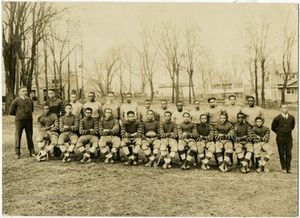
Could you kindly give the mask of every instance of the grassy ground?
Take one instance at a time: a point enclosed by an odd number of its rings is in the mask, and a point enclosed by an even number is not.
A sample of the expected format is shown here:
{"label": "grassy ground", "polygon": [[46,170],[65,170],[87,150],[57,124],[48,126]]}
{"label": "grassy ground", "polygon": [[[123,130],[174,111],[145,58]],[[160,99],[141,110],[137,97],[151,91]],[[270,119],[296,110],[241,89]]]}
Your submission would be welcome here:
{"label": "grassy ground", "polygon": [[[2,194],[3,198],[2,213],[8,215],[53,216],[298,216],[298,123],[293,133],[294,142],[292,166],[293,174],[283,174],[280,169],[279,159],[275,142],[275,134],[271,134],[271,142],[274,152],[269,164],[270,173],[257,173],[253,171],[248,174],[241,174],[235,166],[227,173],[221,173],[216,168],[205,172],[196,167],[188,171],[181,171],[175,163],[172,169],[165,171],[160,168],[147,168],[142,164],[136,167],[125,167],[121,162],[113,165],[106,165],[102,162],[81,165],[77,162],[64,164],[59,160],[54,160],[47,162],[39,163],[33,158],[29,158],[24,136],[22,142],[21,159],[14,160],[14,117],[3,117],[2,130]],[[265,110],[266,126],[270,126],[272,118],[280,112],[274,110]],[[291,112],[296,116],[298,112]],[[35,124],[37,116],[35,111]]]}

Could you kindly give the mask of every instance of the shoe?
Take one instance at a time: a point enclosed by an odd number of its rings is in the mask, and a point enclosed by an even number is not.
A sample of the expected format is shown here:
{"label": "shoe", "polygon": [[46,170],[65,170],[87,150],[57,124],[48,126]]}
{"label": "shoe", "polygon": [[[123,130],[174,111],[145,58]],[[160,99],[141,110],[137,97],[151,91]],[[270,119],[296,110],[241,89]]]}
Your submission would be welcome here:
{"label": "shoe", "polygon": [[32,150],[29,154],[30,157],[36,157],[34,150],[33,152]]}
{"label": "shoe", "polygon": [[260,166],[257,170],[256,169],[257,173],[261,173],[262,171],[262,167]]}
{"label": "shoe", "polygon": [[124,163],[126,166],[127,164],[127,166],[132,164],[133,160],[131,159],[130,159]]}
{"label": "shoe", "polygon": [[201,169],[206,171],[207,169],[206,164],[202,163],[201,168]]}
{"label": "shoe", "polygon": [[137,166],[138,162],[137,161],[133,161],[132,165],[135,166]]}
{"label": "shoe", "polygon": [[210,166],[206,164],[206,169],[209,170],[210,168]]}
{"label": "shoe", "polygon": [[110,163],[113,164],[114,164],[114,160],[112,159],[110,159]]}
{"label": "shoe", "polygon": [[71,158],[69,157],[67,157],[67,162],[71,162]]}
{"label": "shoe", "polygon": [[15,159],[20,159],[20,155],[18,154],[16,154],[15,157]]}
{"label": "shoe", "polygon": [[91,163],[92,162],[91,158],[88,158],[85,163]]}
{"label": "shoe", "polygon": [[287,170],[286,173],[291,174],[292,174],[291,170]]}
{"label": "shoe", "polygon": [[161,167],[166,170],[167,168],[168,170],[168,163],[163,163],[165,164]]}
{"label": "shoe", "polygon": [[249,173],[250,172],[250,168],[247,166],[245,167],[246,173]]}
{"label": "shoe", "polygon": [[187,162],[186,164],[186,168],[187,170],[190,169],[190,166]]}
{"label": "shoe", "polygon": [[110,163],[110,159],[108,158],[106,158],[104,162],[105,164],[109,164]]}
{"label": "shoe", "polygon": [[151,160],[144,166],[149,167],[151,167],[153,165],[153,161]]}
{"label": "shoe", "polygon": [[224,164],[221,164],[219,167],[219,168],[221,172],[225,172],[224,168]]}
{"label": "shoe", "polygon": [[228,170],[228,169],[227,165],[224,165],[224,172],[227,172]]}
{"label": "shoe", "polygon": [[159,164],[156,162],[154,162],[153,166],[156,167],[158,167]]}
{"label": "shoe", "polygon": [[183,170],[186,170],[187,168],[186,167],[186,163],[184,163],[186,162],[182,163],[181,167],[179,167]]}
{"label": "shoe", "polygon": [[65,155],[62,160],[63,163],[66,163],[67,161],[67,157]]}
{"label": "shoe", "polygon": [[87,161],[88,157],[84,156],[83,157],[80,161],[81,163],[85,163]]}
{"label": "shoe", "polygon": [[242,173],[246,173],[246,169],[245,166],[242,166],[240,170]]}
{"label": "shoe", "polygon": [[169,162],[168,167],[168,169],[172,168],[171,164]]}
{"label": "shoe", "polygon": [[267,173],[271,172],[270,171],[268,168],[264,167],[263,166],[263,171]]}

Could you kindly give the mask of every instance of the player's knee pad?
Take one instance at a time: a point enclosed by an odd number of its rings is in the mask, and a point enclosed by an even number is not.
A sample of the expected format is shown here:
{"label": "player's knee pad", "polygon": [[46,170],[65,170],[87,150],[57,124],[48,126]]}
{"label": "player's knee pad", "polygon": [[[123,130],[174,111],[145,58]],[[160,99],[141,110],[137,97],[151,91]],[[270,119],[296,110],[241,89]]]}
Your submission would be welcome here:
{"label": "player's knee pad", "polygon": [[42,141],[38,141],[40,142],[37,142],[38,146],[39,149],[43,149],[45,145],[46,144]]}
{"label": "player's knee pad", "polygon": [[133,150],[133,153],[137,154],[141,149],[140,145],[136,145]]}

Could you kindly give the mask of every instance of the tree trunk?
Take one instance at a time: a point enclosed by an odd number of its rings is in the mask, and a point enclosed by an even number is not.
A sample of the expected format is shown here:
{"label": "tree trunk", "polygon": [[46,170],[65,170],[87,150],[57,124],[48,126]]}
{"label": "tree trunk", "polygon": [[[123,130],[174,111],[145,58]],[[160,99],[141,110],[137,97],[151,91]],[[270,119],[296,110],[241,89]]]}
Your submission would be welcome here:
{"label": "tree trunk", "polygon": [[261,94],[261,98],[262,104],[260,105],[264,108],[266,107],[265,96],[265,65],[264,67],[265,63],[265,61],[264,59],[261,63],[261,67],[262,77],[261,75],[262,81],[262,87]]}
{"label": "tree trunk", "polygon": [[154,96],[154,92],[153,81],[152,80],[153,79],[149,80],[150,89],[151,93],[150,96],[150,100],[152,103]]}
{"label": "tree trunk", "polygon": [[176,70],[176,78],[175,91],[176,89],[175,94],[176,94],[175,99],[177,103],[179,99],[179,65]]}
{"label": "tree trunk", "polygon": [[191,105],[191,90],[192,80],[192,76],[190,72],[189,75],[189,102]]}
{"label": "tree trunk", "polygon": [[285,99],[285,92],[287,88],[288,77],[285,75],[285,76],[282,89],[281,96],[281,104],[284,104],[286,100]]}
{"label": "tree trunk", "polygon": [[258,107],[259,103],[259,99],[258,88],[258,74],[257,67],[258,69],[257,63],[257,59],[254,60],[254,65],[255,81],[255,92],[256,104]]}
{"label": "tree trunk", "polygon": [[46,92],[46,96],[44,96],[44,101],[47,101],[48,99],[48,81],[47,66],[47,56],[48,58],[47,49],[47,39],[45,39],[44,42],[44,68],[45,66],[44,70],[45,74]]}

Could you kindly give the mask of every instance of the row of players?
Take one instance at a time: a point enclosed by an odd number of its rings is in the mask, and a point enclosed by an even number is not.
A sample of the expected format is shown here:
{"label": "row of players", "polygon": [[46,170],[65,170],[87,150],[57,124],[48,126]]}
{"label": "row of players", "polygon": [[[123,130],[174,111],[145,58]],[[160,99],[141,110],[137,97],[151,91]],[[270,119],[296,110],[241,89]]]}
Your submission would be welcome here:
{"label": "row of players", "polygon": [[[59,118],[55,113],[51,113],[49,104],[43,106],[44,114],[38,118],[38,125],[39,133],[37,139],[40,151],[37,157],[40,160],[52,152],[54,147],[58,145],[63,155],[63,162],[70,162],[70,157],[76,148],[83,154],[82,163],[86,163],[91,162],[91,155],[95,152],[98,147],[105,156],[105,163],[112,163],[114,154],[121,148],[128,158],[126,165],[136,165],[138,152],[142,149],[148,161],[146,166],[152,167],[159,151],[161,155],[160,159],[164,160],[163,169],[169,168],[171,163],[177,152],[182,160],[181,169],[189,169],[191,160],[197,155],[201,163],[201,168],[205,170],[209,169],[209,161],[215,152],[219,165],[219,169],[223,172],[228,171],[228,165],[234,150],[241,164],[241,172],[249,172],[249,162],[253,153],[259,164],[257,172],[265,171],[269,171],[265,166],[271,156],[272,152],[268,143],[270,138],[270,132],[269,128],[263,125],[263,118],[259,116],[255,118],[255,125],[251,126],[245,123],[245,114],[239,111],[236,116],[237,123],[233,125],[229,122],[227,113],[221,112],[216,123],[212,125],[207,121],[209,117],[205,112],[199,115],[200,123],[194,123],[191,119],[191,114],[188,112],[182,112],[182,121],[178,124],[172,121],[172,114],[169,110],[164,112],[164,118],[159,121],[155,120],[155,113],[152,109],[148,109],[142,121],[136,118],[136,113],[131,110],[126,112],[126,119],[121,120],[116,119],[113,114],[114,110],[107,107],[104,110],[104,115],[102,119],[92,118],[93,109],[89,107],[84,109],[85,113],[84,117],[80,119],[72,113],[72,104],[65,105],[65,114]],[[261,150],[267,152],[263,160],[260,154]],[[89,150],[84,147],[88,143],[92,144]],[[68,149],[64,143],[70,141],[70,145]],[[131,154],[128,146],[134,146]],[[50,140],[50,145],[46,146],[46,140]],[[112,144],[112,149],[109,148],[108,144]]]}

